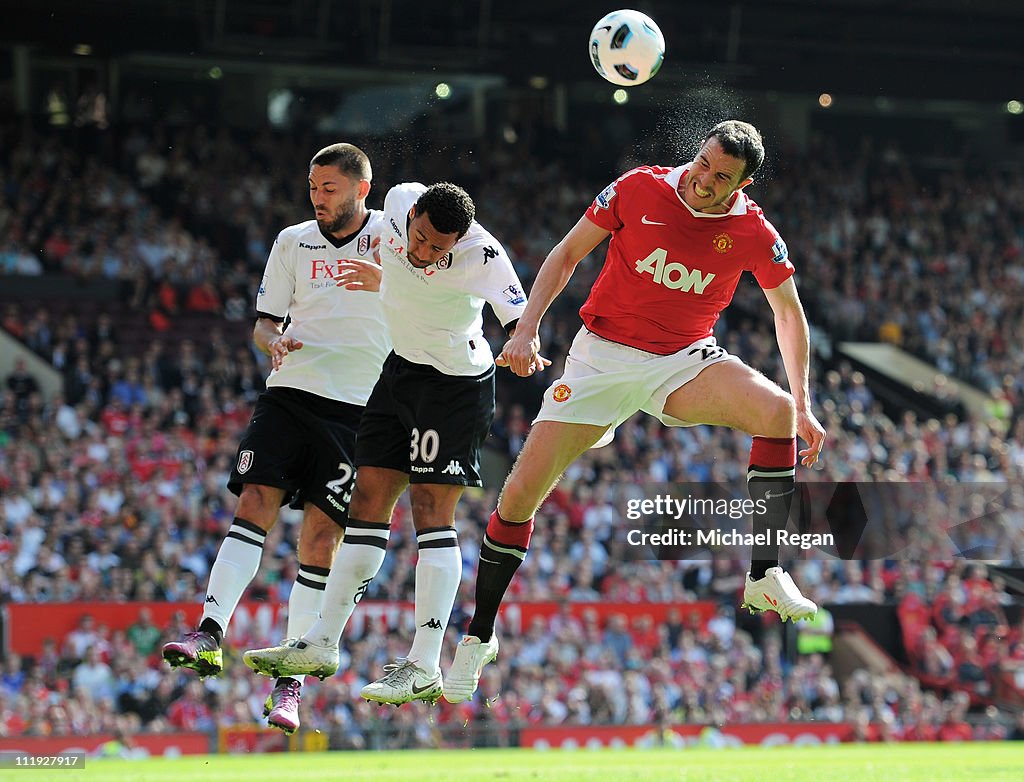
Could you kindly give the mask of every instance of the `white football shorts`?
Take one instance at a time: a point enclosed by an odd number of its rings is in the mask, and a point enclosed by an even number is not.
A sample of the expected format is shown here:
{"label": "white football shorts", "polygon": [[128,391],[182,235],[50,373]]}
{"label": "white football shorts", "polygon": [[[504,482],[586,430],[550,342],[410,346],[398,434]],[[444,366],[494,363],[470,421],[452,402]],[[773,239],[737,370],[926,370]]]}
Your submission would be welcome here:
{"label": "white football shorts", "polygon": [[670,355],[658,355],[606,340],[582,328],[575,337],[567,357],[563,375],[546,390],[541,408],[534,422],[547,421],[607,426],[607,431],[593,447],[601,447],[612,442],[616,427],[640,410],[659,419],[667,426],[693,426],[700,422],[685,422],[667,415],[663,411],[667,397],[674,391],[692,380],[706,367],[726,360],[739,360],[717,344],[713,336],[698,341]]}

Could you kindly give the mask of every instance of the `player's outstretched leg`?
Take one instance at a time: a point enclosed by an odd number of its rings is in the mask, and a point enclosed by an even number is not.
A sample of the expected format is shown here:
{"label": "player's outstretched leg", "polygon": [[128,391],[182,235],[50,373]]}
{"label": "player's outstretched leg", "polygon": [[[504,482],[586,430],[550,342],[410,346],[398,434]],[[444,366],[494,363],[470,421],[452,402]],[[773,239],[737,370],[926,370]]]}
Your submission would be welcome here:
{"label": "player's outstretched leg", "polygon": [[432,675],[407,658],[398,658],[392,663],[384,665],[385,676],[363,687],[360,694],[366,700],[381,703],[399,705],[416,700],[421,700],[434,705],[443,693],[443,683],[440,671]]}
{"label": "player's outstretched leg", "polygon": [[[289,597],[287,629],[289,639],[301,636],[315,624],[320,612],[330,568],[301,564],[301,559],[297,575]],[[269,726],[280,729],[287,735],[291,735],[300,727],[299,706],[305,675],[297,675],[278,678],[272,691],[264,703],[263,715],[267,720]],[[309,552],[301,552],[306,538],[300,536],[300,556],[309,556]],[[301,534],[305,535],[306,525]]]}
{"label": "player's outstretched leg", "polygon": [[249,650],[243,654],[243,660],[248,667],[261,674],[275,677],[311,674],[323,679],[335,673],[340,665],[339,641],[344,628],[355,607],[383,563],[389,535],[388,526],[349,519],[347,533],[327,577],[322,602],[322,615],[302,637],[286,639],[280,646]]}
{"label": "player's outstretched leg", "polygon": [[201,676],[218,676],[223,670],[221,644],[230,620],[244,591],[258,571],[267,532],[257,524],[236,516],[233,520],[228,532],[221,545],[211,571],[200,625],[196,631],[186,633],[180,640],[163,645],[162,656],[173,667],[185,667],[193,669]]}
{"label": "player's outstretched leg", "polygon": [[753,436],[747,478],[749,496],[765,511],[753,515],[754,534],[767,543],[753,546],[751,552],[751,567],[746,577],[743,606],[752,611],[776,611],[784,621],[808,618],[816,613],[817,607],[813,602],[804,597],[790,576],[778,564],[778,533],[786,528],[795,491],[796,437],[769,437]]}
{"label": "player's outstretched leg", "polygon": [[361,696],[370,701],[399,705],[418,699],[434,705],[442,693],[442,677],[440,669],[441,649],[461,578],[462,562],[455,527],[446,525],[416,529],[418,556],[415,577],[415,616],[416,632],[408,655],[384,666],[385,675],[361,689]]}
{"label": "player's outstretched leg", "polygon": [[198,630],[184,634],[178,641],[165,644],[162,649],[163,659],[169,663],[172,668],[183,667],[193,669],[202,677],[219,675],[223,669],[223,658],[219,640],[211,633]]}
{"label": "player's outstretched leg", "polygon": [[497,658],[498,642],[494,634],[494,625],[501,602],[517,570],[526,557],[534,524],[533,517],[522,523],[509,522],[501,518],[496,509],[490,517],[480,550],[475,591],[476,608],[466,634],[457,646],[453,664],[445,676],[445,699],[453,704],[470,699],[476,690],[483,667]]}

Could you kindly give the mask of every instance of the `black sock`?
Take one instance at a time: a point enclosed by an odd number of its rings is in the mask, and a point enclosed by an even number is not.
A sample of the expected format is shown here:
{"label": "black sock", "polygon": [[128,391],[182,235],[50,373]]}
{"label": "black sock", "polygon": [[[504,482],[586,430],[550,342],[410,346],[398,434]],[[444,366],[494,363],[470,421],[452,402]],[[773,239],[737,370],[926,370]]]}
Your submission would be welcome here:
{"label": "black sock", "polygon": [[218,623],[212,619],[208,618],[203,620],[198,629],[213,636],[217,642],[218,646],[222,645],[224,635],[224,631]]}
{"label": "black sock", "polygon": [[752,499],[764,501],[765,513],[753,513],[753,531],[755,535],[765,535],[766,544],[751,546],[750,579],[757,580],[765,576],[767,569],[778,566],[778,539],[777,532],[786,528],[795,486],[795,480],[791,476],[786,478],[748,480],[748,490]]}
{"label": "black sock", "polygon": [[764,537],[765,543],[751,547],[750,579],[757,580],[764,577],[768,568],[778,567],[778,532],[786,528],[795,489],[796,438],[768,438],[755,436],[752,441],[750,464],[747,475],[748,493],[759,509],[763,507],[766,512],[752,514],[754,535]]}
{"label": "black sock", "polygon": [[496,511],[491,516],[480,550],[475,590],[475,612],[468,629],[468,634],[476,636],[485,643],[491,639],[498,611],[504,596],[516,572],[525,558],[533,525],[532,519],[526,523],[514,524],[501,520]]}

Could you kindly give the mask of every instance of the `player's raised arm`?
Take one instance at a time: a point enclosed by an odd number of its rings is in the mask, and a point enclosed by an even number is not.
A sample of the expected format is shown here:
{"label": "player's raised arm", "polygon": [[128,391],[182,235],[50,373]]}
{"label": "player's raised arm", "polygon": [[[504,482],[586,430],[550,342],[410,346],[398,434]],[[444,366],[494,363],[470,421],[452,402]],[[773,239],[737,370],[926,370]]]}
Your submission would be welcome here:
{"label": "player's raised arm", "polygon": [[825,440],[825,431],[812,412],[809,388],[809,329],[794,281],[792,276],[776,288],[763,290],[774,313],[776,335],[796,409],[797,434],[807,443],[808,448],[799,451],[802,465],[810,467],[817,461]]}
{"label": "player's raised arm", "polygon": [[549,307],[565,287],[579,262],[608,236],[610,232],[598,226],[584,215],[549,253],[542,265],[529,295],[528,303],[510,339],[504,347],[496,363],[509,366],[511,370],[522,377],[531,373],[531,367],[535,367],[539,351],[539,324]]}

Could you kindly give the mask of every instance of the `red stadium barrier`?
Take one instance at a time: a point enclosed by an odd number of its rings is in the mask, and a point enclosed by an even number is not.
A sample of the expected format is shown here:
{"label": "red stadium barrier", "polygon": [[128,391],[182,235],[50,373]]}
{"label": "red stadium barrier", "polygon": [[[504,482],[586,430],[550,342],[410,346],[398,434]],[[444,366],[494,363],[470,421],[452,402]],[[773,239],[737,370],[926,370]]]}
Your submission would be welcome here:
{"label": "red stadium barrier", "polygon": [[166,734],[140,734],[133,736],[127,746],[118,742],[112,734],[99,734],[91,736],[70,735],[49,737],[27,736],[0,739],[0,751],[17,752],[33,755],[52,755],[82,751],[91,756],[127,756],[131,757],[158,756],[174,757],[185,754],[208,754],[211,750],[211,737],[204,733],[190,732]]}
{"label": "red stadium barrier", "polygon": [[189,621],[196,621],[201,615],[202,606],[198,604],[132,602],[128,603],[80,603],[8,604],[4,607],[4,635],[6,643],[6,651],[24,655],[35,655],[41,651],[43,639],[51,638],[60,646],[65,638],[78,624],[83,615],[90,614],[95,618],[97,626],[106,624],[111,630],[125,629],[138,620],[139,612],[143,606],[148,606],[152,613],[152,622],[159,627],[165,627],[177,611],[185,611]]}
{"label": "red stadium barrier", "polygon": [[665,746],[672,747],[695,746],[712,746],[721,747],[751,745],[767,746],[832,744],[849,740],[852,736],[852,726],[846,723],[765,723],[761,724],[742,724],[720,727],[693,725],[677,725],[660,728],[654,725],[621,726],[532,727],[521,729],[520,746],[537,749],[556,748],[644,747]]}
{"label": "red stadium barrier", "polygon": [[[177,611],[182,611],[190,625],[198,623],[202,610],[200,603],[140,602],[94,603],[7,604],[4,608],[4,635],[7,651],[23,655],[34,655],[40,652],[44,639],[53,638],[59,646],[84,614],[92,614],[97,626],[106,625],[111,630],[126,629],[138,620],[140,609],[148,606],[155,626],[165,627]],[[715,612],[715,603],[702,601],[683,605],[672,603],[573,603],[568,606],[572,615],[579,620],[592,611],[602,624],[612,615],[624,614],[631,619],[647,615],[657,624],[666,621],[670,610],[679,609],[685,620],[706,624]],[[410,602],[362,601],[349,624],[349,634],[361,635],[367,624],[377,622],[383,629],[394,629],[404,624],[413,629],[413,606]],[[277,603],[245,602],[240,604],[232,620],[232,635],[236,638],[248,637],[269,638],[285,606]],[[537,617],[549,619],[561,611],[562,603],[550,602],[509,603],[502,607],[502,627],[512,633],[521,633]]]}

